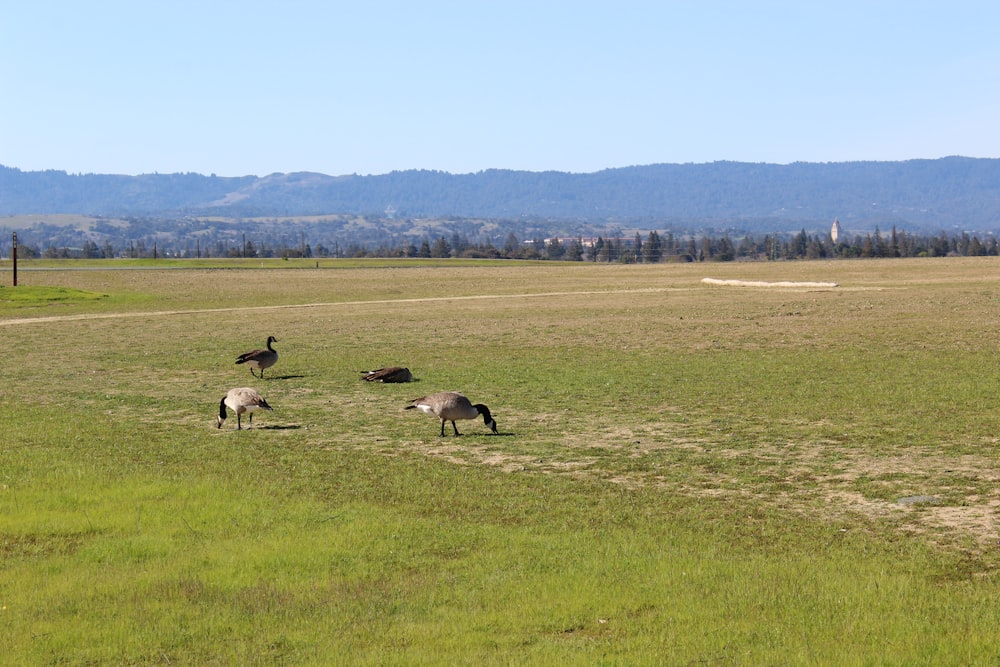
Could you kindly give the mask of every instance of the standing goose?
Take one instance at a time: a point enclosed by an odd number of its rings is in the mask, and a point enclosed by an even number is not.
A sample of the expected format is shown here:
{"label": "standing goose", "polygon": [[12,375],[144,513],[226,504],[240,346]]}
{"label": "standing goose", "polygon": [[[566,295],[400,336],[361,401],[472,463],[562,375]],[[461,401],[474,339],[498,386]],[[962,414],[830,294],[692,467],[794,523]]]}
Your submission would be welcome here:
{"label": "standing goose", "polygon": [[375,381],[385,383],[403,383],[412,381],[412,374],[408,368],[395,366],[393,367],[387,367],[363,372],[363,379],[370,382]]}
{"label": "standing goose", "polygon": [[445,421],[451,421],[456,436],[460,435],[454,420],[467,419],[474,419],[481,414],[485,425],[491,429],[493,433],[497,434],[497,426],[487,406],[482,404],[473,404],[462,394],[455,392],[440,392],[413,400],[405,409],[418,409],[425,413],[434,415],[441,419],[441,437],[445,435]]}
{"label": "standing goose", "polygon": [[249,412],[249,423],[248,428],[252,428],[252,422],[253,412],[257,410],[273,410],[267,402],[255,389],[247,387],[230,389],[224,398],[220,399],[219,408],[218,423],[217,428],[221,428],[227,416],[227,406],[234,411],[237,417],[237,428],[241,430],[241,415]]}
{"label": "standing goose", "polygon": [[252,375],[256,377],[253,369],[256,368],[260,370],[261,374],[260,378],[263,379],[265,369],[274,365],[278,359],[278,352],[272,348],[272,343],[278,340],[273,336],[269,336],[266,343],[266,349],[258,349],[241,354],[237,359],[235,363],[240,365],[246,363],[250,368]]}

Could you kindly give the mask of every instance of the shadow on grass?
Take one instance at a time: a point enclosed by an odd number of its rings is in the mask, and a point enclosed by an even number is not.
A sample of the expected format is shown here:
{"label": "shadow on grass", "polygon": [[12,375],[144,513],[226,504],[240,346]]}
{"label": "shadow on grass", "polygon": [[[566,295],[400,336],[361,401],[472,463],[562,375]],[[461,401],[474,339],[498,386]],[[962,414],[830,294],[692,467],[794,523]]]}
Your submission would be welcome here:
{"label": "shadow on grass", "polygon": [[241,429],[224,427],[218,430],[225,432],[256,431],[263,430],[275,430],[279,431],[288,430],[297,430],[303,427],[299,425],[296,424],[292,425],[261,425],[249,427],[244,427]]}
{"label": "shadow on grass", "polygon": [[[417,383],[421,381],[421,379],[415,377],[410,380],[406,382],[386,382],[372,381],[368,384],[377,385],[391,385],[410,384]],[[364,382],[364,377],[360,379]]]}

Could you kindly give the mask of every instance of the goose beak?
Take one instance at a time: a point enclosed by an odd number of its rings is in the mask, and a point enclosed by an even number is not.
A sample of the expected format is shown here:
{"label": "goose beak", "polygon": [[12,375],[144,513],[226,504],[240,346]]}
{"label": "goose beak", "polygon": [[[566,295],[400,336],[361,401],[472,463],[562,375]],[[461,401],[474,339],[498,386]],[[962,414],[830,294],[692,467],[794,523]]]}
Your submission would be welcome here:
{"label": "goose beak", "polygon": [[494,434],[498,434],[497,425],[495,420],[491,420],[490,424],[489,425],[491,429]]}

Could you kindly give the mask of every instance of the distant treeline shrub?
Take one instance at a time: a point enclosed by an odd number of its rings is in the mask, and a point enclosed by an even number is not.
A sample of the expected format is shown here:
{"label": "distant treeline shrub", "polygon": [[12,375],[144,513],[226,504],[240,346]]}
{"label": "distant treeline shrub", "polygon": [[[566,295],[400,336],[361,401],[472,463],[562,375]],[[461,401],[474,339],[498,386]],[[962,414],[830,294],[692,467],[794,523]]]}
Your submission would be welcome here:
{"label": "distant treeline shrub", "polygon": [[[998,239],[992,234],[981,236],[967,233],[924,235],[897,230],[849,235],[834,241],[829,234],[800,232],[793,234],[744,235],[660,231],[627,235],[570,236],[522,239],[511,231],[501,243],[491,239],[470,240],[465,232],[417,237],[409,235],[367,243],[354,240],[341,243],[336,236],[325,235],[314,243],[301,231],[297,237],[272,229],[251,227],[248,233],[220,227],[214,234],[154,233],[127,240],[105,232],[100,240],[84,239],[64,230],[54,233],[51,227],[45,240],[32,239],[39,233],[21,232],[19,258],[105,258],[220,257],[299,258],[303,257],[442,258],[446,257],[640,263],[711,261],[786,260],[966,256],[998,256]],[[0,255],[10,257],[10,243],[0,243]]]}

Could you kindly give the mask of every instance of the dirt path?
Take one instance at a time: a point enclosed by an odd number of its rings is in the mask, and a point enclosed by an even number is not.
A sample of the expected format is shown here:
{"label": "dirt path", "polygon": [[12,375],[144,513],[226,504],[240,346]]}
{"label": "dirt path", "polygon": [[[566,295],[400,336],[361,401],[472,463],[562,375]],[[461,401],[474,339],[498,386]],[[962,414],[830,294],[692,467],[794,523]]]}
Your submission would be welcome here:
{"label": "dirt path", "polygon": [[263,306],[242,306],[222,308],[189,309],[101,313],[49,316],[0,320],[0,326],[6,326],[84,320],[130,318],[143,318],[195,314],[278,310],[312,308],[431,302],[543,298],[566,296],[653,293],[688,291],[682,288],[644,288],[640,289],[572,291],[533,293],[459,296],[371,300],[362,301],[328,302]]}

